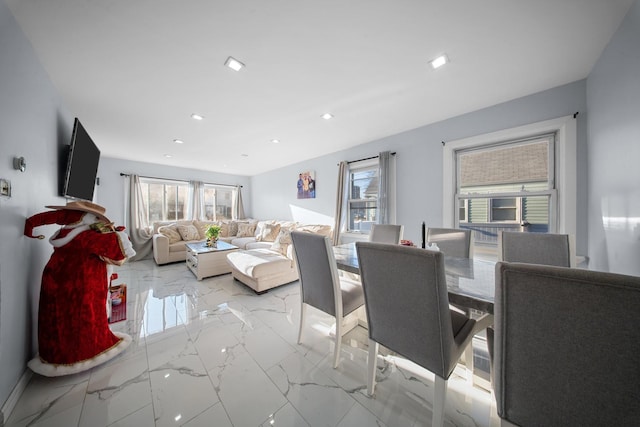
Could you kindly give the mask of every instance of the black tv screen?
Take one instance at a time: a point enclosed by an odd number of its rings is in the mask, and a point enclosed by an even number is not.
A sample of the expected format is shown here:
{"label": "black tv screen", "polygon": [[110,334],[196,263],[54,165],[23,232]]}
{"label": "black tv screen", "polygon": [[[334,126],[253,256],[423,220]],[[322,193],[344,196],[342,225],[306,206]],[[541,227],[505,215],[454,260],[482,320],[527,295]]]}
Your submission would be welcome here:
{"label": "black tv screen", "polygon": [[100,151],[80,122],[77,117],[75,118],[71,141],[69,148],[68,158],[63,190],[63,197],[92,201],[94,192],[100,155]]}

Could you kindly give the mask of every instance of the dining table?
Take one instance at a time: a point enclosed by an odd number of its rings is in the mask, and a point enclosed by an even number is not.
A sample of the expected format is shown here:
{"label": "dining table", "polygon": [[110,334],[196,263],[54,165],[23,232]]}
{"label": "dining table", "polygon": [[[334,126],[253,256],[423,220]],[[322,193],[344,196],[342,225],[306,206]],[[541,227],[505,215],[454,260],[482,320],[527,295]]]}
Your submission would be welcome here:
{"label": "dining table", "polygon": [[[468,309],[473,309],[493,316],[495,291],[495,261],[472,258],[458,258],[444,255],[445,271],[449,300],[453,305]],[[355,274],[360,274],[355,242],[334,246],[333,251],[338,269]],[[423,251],[432,249],[419,249]]]}

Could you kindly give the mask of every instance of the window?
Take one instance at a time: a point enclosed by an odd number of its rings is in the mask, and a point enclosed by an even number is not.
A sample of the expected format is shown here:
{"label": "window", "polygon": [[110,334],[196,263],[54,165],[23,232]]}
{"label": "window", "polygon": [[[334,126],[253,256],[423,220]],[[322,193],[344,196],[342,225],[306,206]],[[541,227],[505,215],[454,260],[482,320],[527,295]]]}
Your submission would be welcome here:
{"label": "window", "polygon": [[236,189],[232,187],[219,186],[206,184],[204,186],[204,213],[206,220],[218,220],[233,219],[233,208]]}
{"label": "window", "polygon": [[498,143],[467,149],[460,149],[455,152],[457,174],[456,187],[456,198],[459,206],[466,206],[464,222],[457,219],[456,227],[470,228],[476,231],[476,242],[489,243],[496,243],[498,231],[519,230],[526,224],[529,231],[546,232],[555,230],[555,213],[551,211],[555,194],[554,156],[555,150],[555,134],[546,134],[525,139]]}
{"label": "window", "polygon": [[148,208],[148,223],[150,224],[156,221],[166,221],[187,219],[187,205],[189,190],[189,182],[164,180],[144,178],[140,178],[142,196]]}
{"label": "window", "polygon": [[518,207],[520,198],[490,198],[491,208],[491,213],[490,222],[514,222],[518,221],[519,215],[519,211]]}
{"label": "window", "polygon": [[378,207],[379,169],[377,159],[374,161],[364,161],[355,163],[350,166],[349,179],[349,187],[348,216],[349,220],[348,231],[369,233],[372,224],[377,223]]}
{"label": "window", "polygon": [[443,227],[473,228],[476,247],[485,243],[495,245],[498,229],[508,229],[576,234],[576,119],[570,116],[560,118],[445,143],[443,151]]}

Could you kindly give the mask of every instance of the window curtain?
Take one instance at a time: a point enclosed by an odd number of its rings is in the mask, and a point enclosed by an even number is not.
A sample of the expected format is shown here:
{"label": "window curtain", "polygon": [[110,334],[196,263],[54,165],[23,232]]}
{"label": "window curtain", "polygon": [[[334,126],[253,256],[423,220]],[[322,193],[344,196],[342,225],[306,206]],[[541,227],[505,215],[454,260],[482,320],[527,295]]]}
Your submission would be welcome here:
{"label": "window curtain", "polygon": [[378,224],[390,224],[390,161],[391,155],[389,151],[379,152],[379,185],[378,192],[379,214]]}
{"label": "window curtain", "polygon": [[241,189],[242,188],[239,184],[237,187],[236,185],[236,196],[234,201],[233,212],[233,218],[236,219],[244,219],[245,217],[244,207],[243,205]]}
{"label": "window curtain", "polygon": [[346,197],[348,194],[346,186],[348,181],[347,177],[348,171],[348,161],[341,161],[339,165],[337,188],[335,219],[333,237],[333,246],[340,244],[340,235],[343,231],[346,217]]}
{"label": "window curtain", "polygon": [[129,200],[127,212],[127,217],[128,231],[133,248],[137,254],[129,260],[133,261],[143,259],[149,257],[152,252],[152,244],[153,230],[148,221],[148,211],[143,199],[142,194],[139,176],[133,174],[129,176]]}
{"label": "window curtain", "polygon": [[204,203],[204,183],[200,181],[190,181],[191,197],[191,205],[190,203],[191,212],[188,212],[187,218],[191,218],[197,220],[205,220]]}

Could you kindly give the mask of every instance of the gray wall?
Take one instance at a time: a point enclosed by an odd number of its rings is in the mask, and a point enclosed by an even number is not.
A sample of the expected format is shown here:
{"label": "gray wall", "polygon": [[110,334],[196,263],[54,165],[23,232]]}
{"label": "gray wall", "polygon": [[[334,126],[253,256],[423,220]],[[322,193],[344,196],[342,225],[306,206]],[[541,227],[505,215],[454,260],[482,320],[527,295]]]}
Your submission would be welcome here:
{"label": "gray wall", "polygon": [[99,164],[98,173],[100,184],[96,188],[94,201],[107,209],[107,216],[117,225],[125,225],[125,212],[124,185],[129,182],[119,173],[134,174],[152,177],[183,180],[198,180],[202,182],[243,186],[242,193],[245,211],[248,216],[251,212],[251,190],[249,185],[250,177],[218,173],[192,169],[172,167],[156,164],[102,157]]}
{"label": "gray wall", "polygon": [[[65,203],[58,193],[59,152],[70,139],[73,118],[64,107],[48,76],[4,1],[0,2],[0,178],[10,179],[12,187],[12,198],[0,198],[0,405],[4,404],[26,368],[26,362],[34,355],[36,340],[37,305],[42,271],[52,252],[52,247],[47,241],[29,239],[23,236],[25,218],[39,212],[45,211],[44,205]],[[27,164],[26,172],[22,173],[13,169],[12,160],[14,156],[25,157]],[[43,234],[50,236],[56,228],[42,227]]]}
{"label": "gray wall", "polygon": [[[397,223],[404,225],[404,237],[419,243],[421,222],[425,221],[428,226],[439,226],[443,223],[442,212],[442,141],[449,141],[578,113],[577,176],[577,253],[587,254],[587,176],[586,107],[585,80],[576,82],[484,109],[358,146],[351,149],[252,177],[251,182],[255,217],[303,220],[310,218],[329,218],[327,223],[332,223],[336,194],[338,162],[342,160],[353,160],[373,156],[384,150],[395,151],[397,164]],[[296,200],[296,182],[298,173],[306,170],[316,170],[317,199]]]}
{"label": "gray wall", "polygon": [[640,1],[635,2],[625,19],[594,67],[587,80],[589,156],[588,200],[589,226],[589,252],[591,268],[635,275],[640,275]]}

